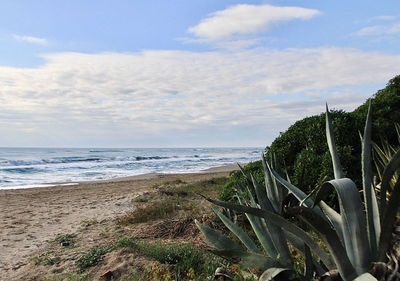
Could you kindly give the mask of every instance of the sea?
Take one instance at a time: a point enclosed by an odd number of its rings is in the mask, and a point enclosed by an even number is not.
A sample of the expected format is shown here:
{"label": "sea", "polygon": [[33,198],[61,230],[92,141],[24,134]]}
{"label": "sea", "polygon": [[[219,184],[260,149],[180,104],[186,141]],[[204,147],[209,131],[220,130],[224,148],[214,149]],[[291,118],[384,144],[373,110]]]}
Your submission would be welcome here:
{"label": "sea", "polygon": [[79,182],[104,180],[150,173],[181,173],[198,172],[209,168],[240,163],[247,163],[261,159],[263,148],[248,147],[244,148],[117,148],[113,149],[109,148],[0,148],[0,189],[9,189],[51,186],[57,184],[73,185]]}

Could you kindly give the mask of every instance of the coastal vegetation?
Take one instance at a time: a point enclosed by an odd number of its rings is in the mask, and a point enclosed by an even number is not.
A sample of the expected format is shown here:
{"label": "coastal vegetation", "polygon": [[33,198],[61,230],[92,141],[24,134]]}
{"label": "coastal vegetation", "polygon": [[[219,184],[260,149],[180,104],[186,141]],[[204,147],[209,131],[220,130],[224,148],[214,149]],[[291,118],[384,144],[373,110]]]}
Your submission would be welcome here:
{"label": "coastal vegetation", "polygon": [[[227,210],[245,214],[251,227],[252,237],[236,223],[214,207],[214,212],[231,232],[242,243],[237,243],[229,237],[203,224],[195,222],[206,238],[213,252],[227,259],[239,259],[243,268],[257,268],[261,275],[259,280],[313,280],[317,279],[340,280],[399,280],[398,266],[399,256],[394,248],[392,233],[400,203],[400,181],[396,172],[400,169],[400,149],[393,147],[393,143],[400,140],[398,127],[395,123],[400,107],[392,107],[399,102],[399,76],[389,81],[385,89],[378,92],[374,98],[350,114],[340,111],[329,112],[328,106],[325,113],[326,141],[325,147],[317,138],[321,131],[321,116],[316,116],[299,121],[284,134],[277,138],[267,151],[267,158],[262,157],[263,183],[250,172],[258,173],[260,164],[254,163],[247,169],[241,169],[242,179],[236,171],[220,194],[220,198],[229,200],[224,201],[207,198],[208,201]],[[358,128],[359,119],[363,114],[367,105],[365,126],[358,138],[361,144],[354,149],[355,133],[350,131]],[[290,247],[295,248],[304,258],[303,268],[300,272],[294,260],[295,256],[291,254]],[[375,99],[378,109],[379,122],[372,123],[372,110]],[[388,127],[391,123],[390,132],[380,129],[373,139],[371,133],[374,128]],[[376,152],[375,162],[376,170],[372,168],[372,146]],[[281,155],[285,155],[283,168],[278,160]],[[383,143],[383,148],[376,145],[377,138]],[[291,172],[295,175],[292,183],[288,176]],[[355,150],[361,154],[358,158],[353,155]],[[342,133],[338,139],[334,137],[336,132]],[[317,239],[310,234],[311,230],[317,234]],[[347,175],[354,175],[355,181],[349,179]],[[361,186],[362,201],[357,186]],[[333,169],[327,172],[328,162]],[[360,161],[358,165],[351,164],[356,160]],[[287,162],[293,165],[289,170]],[[297,151],[287,152],[286,148]],[[302,135],[302,138],[295,138],[296,135]],[[376,182],[379,175],[380,183]],[[377,175],[373,181],[373,174]],[[347,170],[343,169],[346,164]]]}

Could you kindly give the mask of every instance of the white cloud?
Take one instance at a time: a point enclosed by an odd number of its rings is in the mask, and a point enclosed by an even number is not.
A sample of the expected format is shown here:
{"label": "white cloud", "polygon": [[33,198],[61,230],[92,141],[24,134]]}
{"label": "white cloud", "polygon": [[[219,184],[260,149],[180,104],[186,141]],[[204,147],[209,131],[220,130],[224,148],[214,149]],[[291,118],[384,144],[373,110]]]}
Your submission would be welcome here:
{"label": "white cloud", "polygon": [[210,14],[208,18],[204,19],[197,25],[189,28],[188,31],[198,37],[204,40],[212,40],[228,39],[235,35],[239,35],[250,34],[269,30],[279,23],[285,22],[298,19],[309,19],[320,14],[319,10],[296,7],[283,7],[267,5],[256,5],[240,4]]}
{"label": "white cloud", "polygon": [[49,42],[46,39],[37,37],[22,35],[20,35],[14,34],[13,37],[15,40],[20,41],[31,43],[34,44],[45,45]]}
{"label": "white cloud", "polygon": [[372,19],[374,20],[389,21],[394,20],[398,17],[390,15],[383,15],[381,16],[377,16]]}
{"label": "white cloud", "polygon": [[386,35],[390,35],[399,34],[400,32],[400,23],[393,23],[395,24],[387,25],[380,25],[370,26],[363,28],[356,32],[356,35],[361,36],[371,36]]}
{"label": "white cloud", "polygon": [[[272,50],[263,48],[249,50],[221,51],[202,53],[183,51],[149,51],[128,54],[112,53],[93,54],[71,53],[57,53],[44,56],[46,63],[38,68],[22,68],[0,67],[0,123],[1,145],[71,145],[76,143],[83,145],[165,146],[174,145],[265,145],[292,122],[300,118],[323,111],[326,99],[332,107],[352,109],[378,89],[363,92],[365,86],[377,83],[384,85],[388,80],[400,72],[400,55],[389,55],[376,52],[365,52],[353,49],[331,48]],[[302,95],[308,95],[308,99],[302,99]],[[341,92],[340,87],[349,87]]]}

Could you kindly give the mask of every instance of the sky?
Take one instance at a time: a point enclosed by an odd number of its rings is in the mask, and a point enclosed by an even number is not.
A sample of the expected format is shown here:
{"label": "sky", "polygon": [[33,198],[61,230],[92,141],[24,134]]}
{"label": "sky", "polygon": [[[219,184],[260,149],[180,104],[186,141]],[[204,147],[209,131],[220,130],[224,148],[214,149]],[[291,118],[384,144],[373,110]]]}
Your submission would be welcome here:
{"label": "sky", "polygon": [[400,1],[287,0],[255,1],[211,0],[151,0],[143,1],[67,0],[2,0],[0,4],[0,147],[203,147],[250,146],[265,147],[297,120],[323,112],[326,101],[331,108],[352,111],[400,72]]}

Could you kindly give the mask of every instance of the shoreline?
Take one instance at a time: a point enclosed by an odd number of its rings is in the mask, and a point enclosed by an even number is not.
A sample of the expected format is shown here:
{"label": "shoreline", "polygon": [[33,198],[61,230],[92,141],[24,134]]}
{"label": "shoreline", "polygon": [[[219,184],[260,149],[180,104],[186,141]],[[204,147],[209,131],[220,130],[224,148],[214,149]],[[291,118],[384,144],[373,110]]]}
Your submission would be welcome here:
{"label": "shoreline", "polygon": [[76,232],[86,223],[92,221],[109,221],[130,211],[135,208],[134,199],[141,194],[152,191],[154,186],[167,182],[180,181],[188,183],[220,177],[226,177],[233,171],[239,168],[235,165],[230,165],[212,168],[196,173],[166,174],[153,173],[102,181],[82,182],[76,185],[59,185],[48,187],[44,187],[13,189],[0,189],[0,219],[2,226],[0,230],[0,280],[18,280],[18,276],[31,264],[30,258],[36,253],[48,242],[54,240],[57,235]]}
{"label": "shoreline", "polygon": [[[133,176],[119,177],[107,179],[91,180],[87,181],[65,182],[53,182],[37,184],[22,186],[15,186],[3,188],[0,188],[0,192],[8,190],[23,190],[41,188],[39,189],[48,188],[52,188],[62,186],[74,186],[91,183],[114,182],[122,181],[139,179],[151,177],[157,175],[179,175],[183,174],[185,175],[201,173],[224,172],[233,171],[239,169],[237,164],[229,164],[231,165],[226,165],[213,167],[204,169],[199,171],[192,172],[172,173],[149,173],[134,175]],[[245,165],[248,163],[239,163]]]}

